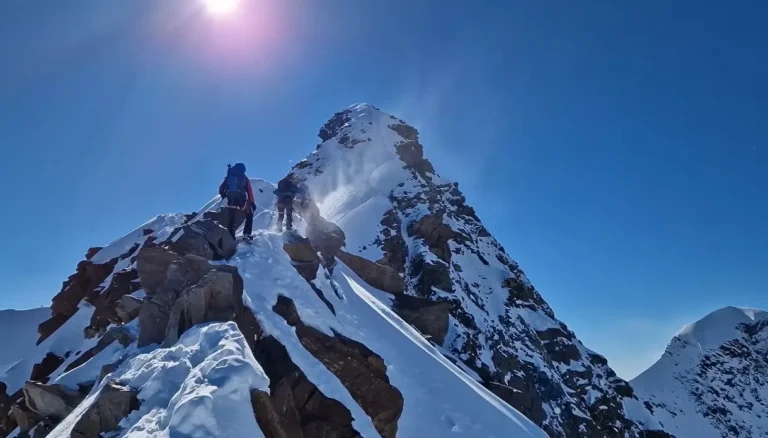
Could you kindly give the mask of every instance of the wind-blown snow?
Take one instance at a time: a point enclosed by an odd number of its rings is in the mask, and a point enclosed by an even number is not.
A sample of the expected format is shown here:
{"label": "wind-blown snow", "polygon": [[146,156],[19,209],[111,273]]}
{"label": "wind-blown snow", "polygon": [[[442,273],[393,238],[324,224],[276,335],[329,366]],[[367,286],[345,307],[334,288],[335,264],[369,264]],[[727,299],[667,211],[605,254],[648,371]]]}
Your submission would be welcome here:
{"label": "wind-blown snow", "polygon": [[741,324],[752,323],[761,318],[765,318],[768,313],[762,310],[745,308],[732,307],[728,306],[711,313],[695,323],[686,326],[677,333],[676,337],[685,342],[697,346],[703,350],[706,350],[719,347],[726,342],[744,335],[737,327]]}

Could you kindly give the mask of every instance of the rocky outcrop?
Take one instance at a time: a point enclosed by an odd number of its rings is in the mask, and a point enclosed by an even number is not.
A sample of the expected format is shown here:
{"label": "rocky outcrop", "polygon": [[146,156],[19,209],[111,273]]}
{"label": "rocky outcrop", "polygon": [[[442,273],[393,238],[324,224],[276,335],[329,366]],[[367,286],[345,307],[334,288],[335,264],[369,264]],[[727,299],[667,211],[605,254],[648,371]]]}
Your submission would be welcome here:
{"label": "rocky outcrop", "polygon": [[452,303],[434,301],[407,295],[397,295],[393,302],[393,310],[405,321],[412,325],[427,337],[432,339],[437,345],[443,345],[449,328],[449,320],[452,307]]}
{"label": "rocky outcrop", "polygon": [[211,211],[203,213],[203,218],[212,220],[221,226],[225,228],[228,226],[228,222],[230,213],[234,212],[235,216],[235,230],[242,226],[246,218],[245,211],[235,208],[230,209],[225,207],[217,211]]}
{"label": "rocky outcrop", "polygon": [[295,308],[293,301],[280,295],[273,310],[282,316],[287,322],[295,327],[297,336],[305,349],[321,362],[336,376],[347,389],[355,400],[371,418],[374,425],[383,438],[395,438],[397,433],[397,423],[403,410],[404,400],[399,390],[390,384],[386,371],[386,366],[381,358],[362,344],[337,334],[332,337],[302,323]]}
{"label": "rocky outcrop", "polygon": [[122,324],[126,324],[137,318],[140,312],[141,307],[143,303],[143,299],[128,295],[123,295],[115,306],[115,314]]}
{"label": "rocky outcrop", "polygon": [[125,328],[120,326],[110,328],[99,340],[95,346],[80,355],[77,359],[73,361],[66,367],[65,372],[70,371],[84,364],[99,353],[114,343],[118,343],[124,347],[127,347],[136,340],[132,333]]}
{"label": "rocky outcrop", "polygon": [[110,382],[103,387],[93,403],[86,411],[75,425],[70,436],[74,438],[99,438],[102,433],[118,430],[118,425],[123,418],[127,417],[129,413],[139,408],[138,392],[126,387],[120,386]]}
{"label": "rocky outcrop", "polygon": [[239,314],[244,313],[242,279],[239,280],[239,288],[235,288],[235,276],[239,277],[237,270],[228,266],[218,266],[209,272],[194,285],[182,291],[175,303],[170,315],[165,337],[165,346],[171,346],[176,343],[180,335],[195,325],[207,322],[219,321],[223,322],[236,320]]}
{"label": "rocky outcrop", "polygon": [[23,388],[23,392],[26,406],[40,417],[45,418],[49,417],[60,421],[67,417],[83,399],[83,395],[78,392],[70,390],[60,385],[47,385],[32,381],[28,381]]}
{"label": "rocky outcrop", "polygon": [[335,262],[335,257],[344,246],[346,239],[345,233],[337,225],[318,216],[318,217],[307,221],[307,237],[314,248],[318,250],[323,259],[325,267],[332,267]]}
{"label": "rocky outcrop", "polygon": [[403,294],[405,287],[405,283],[403,279],[395,270],[388,266],[372,262],[362,257],[342,251],[338,252],[337,257],[363,280],[374,288],[393,294]]}
{"label": "rocky outcrop", "polygon": [[98,296],[93,303],[95,308],[90,325],[90,332],[102,335],[110,324],[120,324],[125,323],[118,314],[117,310],[118,304],[123,297],[127,296],[140,289],[141,285],[138,281],[138,273],[136,269],[127,269],[114,273],[112,280],[107,289]]}
{"label": "rocky outcrop", "polygon": [[236,242],[227,229],[211,219],[204,219],[206,220],[197,221],[183,226],[180,232],[175,236],[175,240],[168,246],[175,252],[181,254],[193,254],[208,260],[222,260],[231,258],[236,253]]}
{"label": "rocky outcrop", "polygon": [[252,392],[252,403],[257,420],[267,438],[313,438],[317,437],[356,438],[360,436],[352,424],[353,419],[351,413],[343,404],[324,395],[293,362],[284,346],[271,335],[258,340],[253,351],[255,357],[262,366],[270,381],[270,395],[256,391]]}
{"label": "rocky outcrop", "polygon": [[286,239],[283,248],[292,261],[294,266],[301,276],[310,282],[316,279],[318,270],[320,265],[320,259],[317,254],[317,251],[308,239],[298,236],[293,236],[290,240]]}

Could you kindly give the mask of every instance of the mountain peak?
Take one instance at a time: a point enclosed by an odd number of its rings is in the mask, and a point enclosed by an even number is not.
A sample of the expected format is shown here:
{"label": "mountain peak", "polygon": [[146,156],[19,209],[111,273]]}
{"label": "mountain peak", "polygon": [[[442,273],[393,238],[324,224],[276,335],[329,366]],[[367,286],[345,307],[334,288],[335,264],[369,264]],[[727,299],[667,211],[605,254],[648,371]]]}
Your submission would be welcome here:
{"label": "mountain peak", "polygon": [[685,326],[676,334],[675,339],[679,339],[687,344],[696,346],[704,350],[718,348],[725,343],[744,335],[740,328],[741,324],[750,324],[766,317],[768,312],[757,309],[728,306],[712,312],[698,321]]}

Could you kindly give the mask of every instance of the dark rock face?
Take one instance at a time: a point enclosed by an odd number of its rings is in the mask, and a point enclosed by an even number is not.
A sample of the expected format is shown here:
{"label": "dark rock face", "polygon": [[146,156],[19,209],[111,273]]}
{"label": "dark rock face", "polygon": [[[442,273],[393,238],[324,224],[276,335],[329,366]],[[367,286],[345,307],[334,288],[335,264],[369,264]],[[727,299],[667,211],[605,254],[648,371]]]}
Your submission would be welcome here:
{"label": "dark rock face", "polygon": [[121,323],[126,324],[138,317],[143,301],[142,299],[128,295],[126,295],[121,297],[115,306],[115,314]]}
{"label": "dark rock face", "polygon": [[395,297],[393,310],[405,321],[412,325],[439,345],[443,344],[449,328],[449,318],[452,307],[451,303],[443,302],[439,302],[406,295],[399,295]]}
{"label": "dark rock face", "polygon": [[[646,434],[644,425],[628,419],[623,407],[625,398],[635,398],[628,384],[616,376],[601,356],[590,353],[564,324],[555,319],[554,313],[522,271],[484,226],[455,183],[444,182],[424,155],[418,131],[403,121],[369,108],[354,107],[330,120],[322,132],[323,146],[344,155],[344,148],[377,148],[370,154],[383,161],[374,163],[389,166],[393,151],[408,174],[400,184],[375,188],[389,190],[390,209],[385,212],[370,242],[359,242],[361,251],[373,246],[381,250],[384,256],[376,262],[403,274],[405,295],[446,303],[431,320],[401,311],[401,316],[437,342],[443,337],[443,346],[482,378],[483,382],[554,437],[611,437],[638,438]],[[334,171],[326,161],[326,153],[317,153],[292,169],[311,185],[313,181],[330,192],[337,183],[327,174]],[[383,123],[399,138],[388,144],[369,141],[367,130],[381,128]],[[372,163],[364,163],[356,170],[356,154],[350,156],[347,173],[361,172]],[[444,331],[447,309],[449,329]]]}
{"label": "dark rock face", "polygon": [[372,419],[374,425],[383,438],[395,438],[397,433],[397,423],[402,413],[404,400],[399,390],[390,384],[386,372],[386,367],[382,359],[363,345],[338,334],[332,337],[302,323],[299,318],[292,300],[281,296],[273,310],[285,318],[288,323],[296,327],[296,333],[302,345],[331,371],[349,391],[353,398]]}
{"label": "dark rock face", "polygon": [[334,265],[336,256],[345,245],[346,237],[344,232],[335,224],[317,216],[312,220],[308,220],[307,232],[307,236],[313,247],[318,250],[323,259],[325,267],[330,267]]}
{"label": "dark rock face", "polygon": [[28,408],[42,418],[50,417],[60,421],[67,417],[82,400],[84,397],[78,392],[71,391],[60,385],[46,385],[36,382],[30,381],[25,384],[23,388],[24,397]]}
{"label": "dark rock face", "polygon": [[341,251],[336,255],[341,261],[367,283],[377,289],[394,294],[403,294],[405,287],[405,283],[402,277],[393,269],[388,266],[372,262],[362,257]]}
{"label": "dark rock face", "polygon": [[101,337],[95,346],[85,352],[66,367],[65,372],[70,371],[84,364],[109,346],[116,342],[120,343],[123,347],[127,347],[136,340],[130,332],[123,327],[112,327]]}
{"label": "dark rock face", "polygon": [[30,376],[30,380],[46,383],[48,380],[48,376],[49,376],[64,363],[65,359],[52,353],[47,353],[46,355],[40,363],[34,365]]}
{"label": "dark rock face", "polygon": [[141,249],[136,260],[137,272],[141,285],[147,295],[154,295],[163,283],[169,266],[179,258],[178,254],[159,246],[149,246]]}
{"label": "dark rock face", "polygon": [[283,248],[290,258],[300,275],[310,282],[317,278],[317,274],[320,264],[320,260],[315,249],[307,238],[296,237],[295,239],[284,244]]}
{"label": "dark rock face", "polygon": [[91,321],[90,328],[92,332],[102,334],[110,324],[120,324],[125,322],[119,316],[117,312],[118,303],[125,297],[140,289],[141,285],[138,281],[138,273],[136,269],[129,269],[114,273],[112,281],[105,291],[98,296],[93,303],[95,308]]}
{"label": "dark rock face", "polygon": [[138,392],[126,387],[119,386],[113,383],[108,383],[100,392],[96,400],[83,415],[75,425],[72,432],[71,437],[76,438],[99,438],[102,433],[118,430],[118,423],[131,412],[139,408]]}
{"label": "dark rock face", "polygon": [[257,420],[265,433],[271,433],[267,437],[310,438],[356,438],[361,436],[352,425],[353,419],[348,409],[342,404],[325,396],[304,374],[292,361],[285,347],[272,336],[268,336],[257,341],[253,352],[269,378],[271,395],[267,398],[264,394],[252,393],[252,403]]}
{"label": "dark rock face", "polygon": [[178,237],[169,246],[175,252],[181,254],[190,254],[199,256],[207,260],[220,260],[232,258],[236,251],[236,242],[226,229],[210,218],[205,220],[194,222],[183,226]]}

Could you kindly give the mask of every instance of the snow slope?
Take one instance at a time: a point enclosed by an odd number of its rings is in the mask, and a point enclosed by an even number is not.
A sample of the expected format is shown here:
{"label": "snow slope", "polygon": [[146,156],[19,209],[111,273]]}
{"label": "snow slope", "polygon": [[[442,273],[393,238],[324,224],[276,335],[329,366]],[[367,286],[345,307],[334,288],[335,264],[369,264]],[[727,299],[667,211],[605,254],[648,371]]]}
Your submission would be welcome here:
{"label": "snow slope", "polygon": [[652,405],[656,416],[661,420],[669,431],[680,437],[715,438],[726,437],[759,437],[768,436],[768,331],[768,313],[757,309],[726,307],[713,312],[700,320],[683,328],[672,340],[661,359],[631,382],[638,396]]}
{"label": "snow slope", "polygon": [[37,340],[37,328],[40,323],[47,319],[50,314],[50,309],[46,308],[39,308],[27,310],[6,310],[0,311],[0,332],[3,334],[0,338],[0,381],[6,381],[5,373],[8,368],[13,366],[22,358],[29,356],[35,348],[35,344]]}

